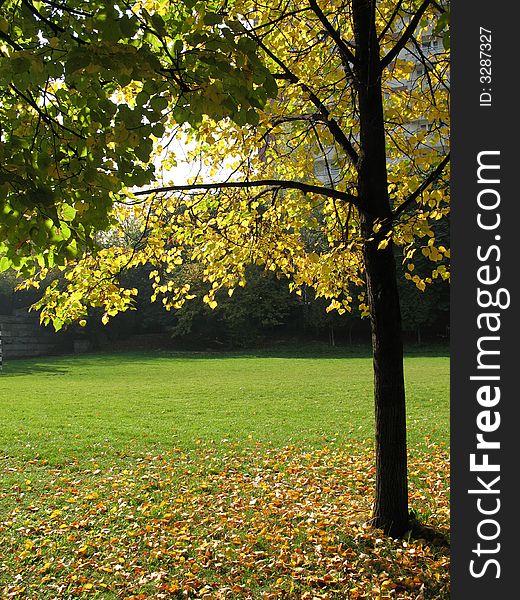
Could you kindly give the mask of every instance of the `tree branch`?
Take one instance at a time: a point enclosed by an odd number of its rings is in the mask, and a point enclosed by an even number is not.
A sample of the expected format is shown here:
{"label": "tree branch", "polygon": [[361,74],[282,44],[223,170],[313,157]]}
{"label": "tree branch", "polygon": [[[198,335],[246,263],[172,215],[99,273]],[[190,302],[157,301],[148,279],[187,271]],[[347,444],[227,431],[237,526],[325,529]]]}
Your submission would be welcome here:
{"label": "tree branch", "polygon": [[27,0],[22,0],[22,4],[27,7],[28,10],[39,20],[40,20],[49,26],[55,35],[57,36],[60,34],[65,32],[65,29],[59,25],[53,22],[48,19],[43,15],[34,7],[32,3]]}
{"label": "tree branch", "polygon": [[393,220],[404,212],[418,197],[424,191],[435,181],[439,178],[444,169],[450,161],[450,153],[448,153],[440,163],[421,184],[405,201],[396,208],[392,215],[392,220]]}
{"label": "tree branch", "polygon": [[340,191],[326,187],[318,186],[296,181],[286,180],[275,180],[267,179],[253,181],[231,182],[202,183],[198,184],[176,185],[137,191],[132,194],[138,196],[154,193],[158,193],[182,191],[209,190],[213,190],[231,188],[237,188],[246,189],[256,187],[272,187],[280,189],[296,189],[306,193],[315,193],[320,195],[345,201],[358,207],[358,201],[357,197],[347,192]]}
{"label": "tree branch", "polygon": [[[24,48],[2,31],[0,31],[0,39],[2,39],[7,42],[10,46],[16,50],[23,50]],[[3,51],[2,54],[3,56]]]}
{"label": "tree branch", "polygon": [[310,6],[324,27],[326,31],[331,37],[336,44],[344,61],[347,63],[357,64],[357,59],[339,33],[325,15],[319,6],[316,0],[310,0]]}
{"label": "tree branch", "polygon": [[58,128],[68,132],[78,138],[85,140],[87,138],[80,133],[69,128],[54,118],[50,117],[47,113],[43,112],[29,92],[27,92],[27,96],[13,84],[12,83],[8,85],[15,93],[18,96],[27,102],[36,112],[41,118],[45,122],[49,125],[54,125]]}
{"label": "tree branch", "polygon": [[383,29],[378,37],[378,40],[381,41],[384,37],[384,36],[391,27],[400,10],[403,0],[399,0],[397,3],[393,12]]}
{"label": "tree branch", "polygon": [[341,128],[338,122],[330,116],[330,112],[323,102],[317,97],[315,93],[290,70],[256,35],[252,35],[254,40],[266,53],[283,71],[286,79],[292,83],[300,86],[304,92],[308,95],[310,100],[318,110],[321,115],[324,119],[325,124],[335,139],[349,157],[352,163],[356,166],[358,161],[358,154],[350,141]]}
{"label": "tree branch", "polygon": [[84,11],[67,6],[67,4],[59,3],[52,0],[43,0],[43,3],[68,13],[86,17],[92,17],[93,13],[86,12]]}
{"label": "tree branch", "polygon": [[390,51],[381,60],[380,64],[383,71],[398,55],[405,46],[416,29],[421,19],[428,7],[432,4],[432,0],[424,0],[420,7],[417,10],[401,37]]}
{"label": "tree branch", "polygon": [[317,123],[323,123],[324,121],[316,114],[304,114],[302,115],[295,115],[281,116],[275,119],[273,119],[272,124],[273,128],[281,124],[291,122],[296,122],[301,121],[308,122],[312,124]]}

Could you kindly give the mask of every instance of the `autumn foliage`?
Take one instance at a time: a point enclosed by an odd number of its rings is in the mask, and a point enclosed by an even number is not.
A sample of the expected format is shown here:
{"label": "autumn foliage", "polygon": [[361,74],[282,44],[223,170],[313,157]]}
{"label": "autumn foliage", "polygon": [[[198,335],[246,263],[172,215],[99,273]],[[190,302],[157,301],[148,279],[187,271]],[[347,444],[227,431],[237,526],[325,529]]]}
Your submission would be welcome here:
{"label": "autumn foliage", "polygon": [[401,600],[449,599],[449,558],[444,536],[448,531],[448,457],[444,450],[432,444],[425,450],[413,448],[410,459],[411,497],[420,517],[427,515],[436,533],[425,538],[393,540],[368,527],[374,472],[370,446],[366,443],[308,449],[300,446],[239,448],[232,443],[217,451],[211,442],[201,442],[195,451],[175,449],[156,456],[144,454],[121,455],[113,467],[73,463],[54,468],[42,461],[32,461],[30,480],[27,475],[27,465],[9,461],[10,486],[4,486],[0,499],[5,508],[0,517],[0,589],[4,598],[123,598],[127,600],[154,598],[259,598]]}

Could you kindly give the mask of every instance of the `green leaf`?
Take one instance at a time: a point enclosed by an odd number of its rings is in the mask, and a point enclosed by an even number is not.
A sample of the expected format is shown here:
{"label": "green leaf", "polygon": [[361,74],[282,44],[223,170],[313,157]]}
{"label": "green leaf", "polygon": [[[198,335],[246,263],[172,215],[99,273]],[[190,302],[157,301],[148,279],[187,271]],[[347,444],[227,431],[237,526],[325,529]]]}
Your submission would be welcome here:
{"label": "green leaf", "polygon": [[247,123],[254,126],[258,125],[259,121],[259,116],[257,112],[253,109],[249,109],[246,114],[246,123]]}
{"label": "green leaf", "polygon": [[241,109],[234,113],[232,116],[233,119],[237,125],[242,126],[246,125],[248,121],[247,120],[247,111]]}
{"label": "green leaf", "polygon": [[224,18],[220,15],[212,12],[207,12],[209,13],[206,13],[203,19],[204,24],[209,26],[221,23],[223,19]]}
{"label": "green leaf", "polygon": [[166,35],[166,32],[165,23],[162,17],[162,16],[157,13],[154,13],[151,17],[151,21],[157,33],[162,37]]}
{"label": "green leaf", "polygon": [[77,213],[76,209],[74,207],[67,204],[63,204],[61,212],[63,220],[69,222],[73,221]]}
{"label": "green leaf", "polygon": [[237,20],[230,20],[226,22],[228,23],[227,24],[231,30],[235,33],[240,33],[238,34],[244,33],[245,29],[241,22]]}
{"label": "green leaf", "polygon": [[161,122],[154,124],[151,131],[153,135],[157,137],[157,138],[161,138],[164,135],[165,131],[165,127]]}
{"label": "green leaf", "polygon": [[148,139],[144,139],[138,147],[135,148],[135,154],[141,161],[145,163],[149,161],[152,149],[152,142]]}
{"label": "green leaf", "polygon": [[3,272],[10,268],[11,265],[11,261],[5,256],[4,256],[0,258],[0,272]]}
{"label": "green leaf", "polygon": [[99,27],[100,33],[104,41],[110,41],[117,42],[123,35],[120,26],[120,19],[107,18],[107,19],[99,23]]}
{"label": "green leaf", "polygon": [[161,96],[154,96],[151,100],[150,102],[152,109],[158,113],[160,113],[167,108],[168,104],[168,100],[165,97]]}
{"label": "green leaf", "polygon": [[237,46],[239,50],[247,54],[256,55],[257,47],[256,43],[251,39],[246,37],[242,37],[238,42]]}
{"label": "green leaf", "polygon": [[122,121],[125,125],[127,129],[133,129],[137,128],[141,124],[142,116],[140,111],[131,109],[126,105],[120,105],[118,113],[118,119]]}
{"label": "green leaf", "polygon": [[274,77],[269,73],[266,77],[263,84],[263,88],[267,93],[268,97],[273,98],[277,97],[278,91],[278,86],[276,81]]}
{"label": "green leaf", "polygon": [[149,101],[150,97],[148,93],[143,90],[137,94],[136,99],[136,103],[137,105],[142,107],[143,106]]}
{"label": "green leaf", "polygon": [[88,54],[79,50],[71,52],[69,57],[65,63],[65,73],[69,75],[83,69],[90,64],[91,60]]}
{"label": "green leaf", "polygon": [[135,35],[138,30],[138,24],[135,18],[130,18],[127,16],[125,16],[120,19],[119,24],[122,34],[127,38],[131,38]]}
{"label": "green leaf", "polygon": [[11,60],[11,66],[14,73],[18,74],[29,71],[31,66],[31,63],[29,59],[22,57],[16,57]]}
{"label": "green leaf", "polygon": [[437,35],[441,32],[449,25],[450,21],[450,13],[446,11],[442,14],[439,17],[437,21],[436,25],[434,29],[434,33]]}
{"label": "green leaf", "polygon": [[64,240],[68,240],[71,236],[71,229],[62,221],[60,224],[61,238]]}

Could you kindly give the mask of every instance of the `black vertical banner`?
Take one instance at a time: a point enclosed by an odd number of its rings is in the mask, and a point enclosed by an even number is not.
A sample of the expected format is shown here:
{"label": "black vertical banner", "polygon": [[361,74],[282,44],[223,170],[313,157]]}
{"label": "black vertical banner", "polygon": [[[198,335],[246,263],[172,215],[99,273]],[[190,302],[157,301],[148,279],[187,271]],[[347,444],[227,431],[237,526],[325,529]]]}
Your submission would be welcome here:
{"label": "black vertical banner", "polygon": [[520,219],[520,173],[519,106],[515,50],[520,34],[518,27],[519,4],[515,2],[454,1],[451,6],[452,92],[452,256],[451,441],[452,463],[452,600],[518,598],[520,515],[519,469],[520,421],[518,416],[520,368],[518,301],[513,285],[519,271]]}

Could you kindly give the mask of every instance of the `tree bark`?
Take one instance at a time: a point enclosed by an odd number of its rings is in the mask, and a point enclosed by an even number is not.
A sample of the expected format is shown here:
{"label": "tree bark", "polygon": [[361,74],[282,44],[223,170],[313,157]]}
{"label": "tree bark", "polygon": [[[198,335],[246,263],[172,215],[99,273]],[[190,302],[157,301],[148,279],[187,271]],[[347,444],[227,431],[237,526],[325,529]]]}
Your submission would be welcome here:
{"label": "tree bark", "polygon": [[375,244],[367,243],[365,249],[365,264],[372,336],[374,376],[376,467],[376,488],[372,522],[374,526],[383,528],[389,535],[400,536],[408,529],[409,518],[408,511],[406,426],[406,420],[401,323],[395,268],[395,263],[391,245],[383,250],[378,250]]}
{"label": "tree bark", "polygon": [[329,341],[331,346],[334,347],[335,347],[335,339],[334,326],[332,322],[330,322],[329,325]]}
{"label": "tree bark", "polygon": [[409,521],[408,508],[405,393],[404,388],[402,330],[395,261],[391,242],[383,249],[377,249],[382,237],[374,233],[374,223],[391,218],[391,207],[388,194],[384,116],[382,100],[380,55],[375,24],[375,0],[352,0],[352,10],[357,62],[355,69],[360,121],[360,148],[358,166],[358,195],[361,212],[361,225],[364,238],[364,261],[372,336],[374,376],[376,467],[376,487],[372,523],[390,535],[399,536],[407,530]]}

